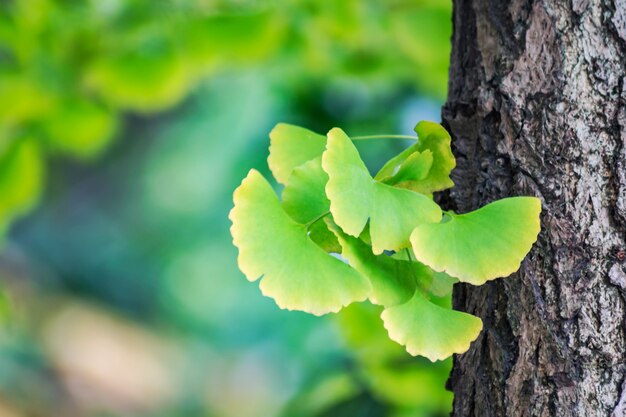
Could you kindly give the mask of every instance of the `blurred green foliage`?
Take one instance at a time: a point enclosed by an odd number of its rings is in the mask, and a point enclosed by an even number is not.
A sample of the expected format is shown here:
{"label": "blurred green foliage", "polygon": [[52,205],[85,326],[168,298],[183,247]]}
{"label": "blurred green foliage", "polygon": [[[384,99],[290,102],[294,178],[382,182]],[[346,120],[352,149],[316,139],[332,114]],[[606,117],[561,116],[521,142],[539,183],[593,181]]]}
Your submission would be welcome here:
{"label": "blurred green foliage", "polygon": [[[116,135],[122,112],[150,113],[176,105],[203,79],[225,70],[250,65],[265,66],[278,74],[290,85],[306,82],[310,79],[325,80],[347,75],[365,78],[372,82],[384,82],[390,79],[413,84],[425,92],[442,98],[445,93],[450,31],[450,3],[439,0],[322,2],[311,0],[277,2],[128,0],[14,0],[0,3],[0,138],[1,142],[21,141],[24,136],[33,137],[44,153],[53,152],[88,161],[99,154]],[[1,213],[0,223],[7,224],[30,206],[40,188],[32,187],[29,196],[19,209]]]}
{"label": "blurred green foliage", "polygon": [[[12,326],[0,327],[0,415],[19,416],[276,416],[429,416],[447,412],[452,397],[442,388],[451,364],[412,359],[385,337],[378,337],[379,322],[370,322],[370,311],[354,311],[322,321],[275,310],[272,301],[260,298],[237,271],[235,250],[231,245],[226,218],[235,186],[251,165],[267,173],[267,132],[278,121],[295,122],[322,132],[339,123],[353,134],[386,133],[412,128],[415,121],[425,117],[414,112],[437,107],[422,98],[440,100],[445,96],[449,48],[451,4],[440,0],[357,1],[271,0],[9,0],[0,2],[0,234],[8,233],[0,258],[0,323],[7,317]],[[368,144],[360,151],[373,167],[402,149],[396,144]]]}

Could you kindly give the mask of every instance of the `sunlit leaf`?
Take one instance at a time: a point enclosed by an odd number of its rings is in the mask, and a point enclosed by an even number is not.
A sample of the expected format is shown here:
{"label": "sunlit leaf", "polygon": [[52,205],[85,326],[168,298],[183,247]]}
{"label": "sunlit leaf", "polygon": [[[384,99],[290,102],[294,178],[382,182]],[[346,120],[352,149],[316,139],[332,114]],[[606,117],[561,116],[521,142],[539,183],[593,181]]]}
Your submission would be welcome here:
{"label": "sunlit leaf", "polygon": [[398,167],[397,171],[390,177],[384,179],[381,181],[391,185],[403,186],[404,182],[413,182],[425,179],[429,172],[433,162],[432,152],[426,150],[423,152],[414,152]]}
{"label": "sunlit leaf", "polygon": [[482,328],[482,321],[478,318],[469,314],[441,307],[428,300],[420,291],[416,291],[413,297],[406,303],[384,309],[381,316],[391,339],[405,346],[409,354],[425,356],[432,361],[444,359],[455,353],[464,353],[469,347],[471,342],[477,338]]}
{"label": "sunlit leaf", "polygon": [[341,129],[335,128],[328,133],[328,144],[322,158],[322,165],[329,177],[325,192],[331,202],[330,210],[336,223],[349,235],[359,236],[369,219],[372,245],[374,253],[379,254],[386,250],[398,250],[409,246],[409,235],[414,228],[423,223],[439,222],[442,214],[440,208],[426,196],[407,190],[393,187],[376,181],[372,178],[348,136]]}
{"label": "sunlit leaf", "polygon": [[457,283],[458,279],[447,274],[443,272],[432,271],[432,278],[430,286],[427,291],[437,297],[442,297],[447,296],[451,294],[453,289],[453,285]]}
{"label": "sunlit leaf", "polygon": [[250,281],[254,281],[263,276],[260,287],[263,294],[273,298],[281,308],[304,311],[317,315],[338,311],[344,306],[356,301],[362,301],[368,296],[371,287],[367,279],[338,259],[329,255],[308,238],[306,227],[294,221],[286,214],[268,182],[256,170],[251,170],[233,196],[235,205],[229,216],[233,224],[231,231],[235,245],[239,250],[239,267]]}
{"label": "sunlit leaf", "polygon": [[[422,121],[414,128],[419,137],[417,142],[386,163],[374,178],[428,195],[451,187],[454,185],[449,176],[456,163],[450,147],[451,139],[447,131],[439,124],[427,121]],[[420,164],[425,164],[420,160],[427,157],[421,155],[428,152],[432,157],[431,166],[426,176],[419,178],[415,175],[411,178],[405,175],[394,181],[394,175],[403,171],[411,173],[416,168],[410,169],[417,163],[419,168],[423,169]]]}
{"label": "sunlit leaf", "polygon": [[325,188],[328,178],[321,165],[321,156],[306,162],[293,170],[285,187],[282,194],[282,203],[285,210],[296,222],[304,224],[330,211],[330,202],[327,198],[325,192]]}
{"label": "sunlit leaf", "polygon": [[297,222],[303,224],[311,223],[309,230],[309,237],[327,252],[340,252],[341,248],[334,233],[328,230],[325,222],[320,219],[323,215],[328,213],[330,204],[325,193],[325,187],[328,177],[321,167],[321,157],[317,157],[294,169],[282,193],[282,202],[284,210]]}
{"label": "sunlit leaf", "polygon": [[286,184],[294,168],[295,168],[310,160],[321,156],[324,151],[326,144],[326,137],[317,134],[307,129],[292,125],[281,123],[278,123],[270,133],[270,144],[268,162],[269,167],[276,181],[282,184]]}
{"label": "sunlit leaf", "polygon": [[416,258],[436,270],[448,273],[461,281],[479,285],[489,280],[506,276],[516,271],[536,240],[540,229],[539,215],[541,211],[540,201],[533,197],[515,197],[497,201],[470,213],[459,215],[451,213],[441,223],[419,225],[411,235],[411,241]]}
{"label": "sunlit leaf", "polygon": [[[425,280],[430,281],[428,276],[422,273],[420,265],[409,261],[397,260],[385,255],[373,255],[371,247],[359,239],[346,235],[334,224],[328,222],[330,228],[336,235],[342,248],[342,256],[348,260],[349,264],[364,276],[370,279],[372,290],[369,298],[372,303],[387,306],[401,304],[409,300],[415,292],[418,280]],[[421,281],[422,285],[429,286],[430,282]]]}

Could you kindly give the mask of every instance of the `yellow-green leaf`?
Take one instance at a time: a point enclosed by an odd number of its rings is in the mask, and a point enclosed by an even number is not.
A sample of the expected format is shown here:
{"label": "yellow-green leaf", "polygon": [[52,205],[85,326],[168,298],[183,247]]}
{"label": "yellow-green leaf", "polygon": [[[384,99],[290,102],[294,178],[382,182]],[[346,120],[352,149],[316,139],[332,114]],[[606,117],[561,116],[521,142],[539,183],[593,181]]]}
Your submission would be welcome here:
{"label": "yellow-green leaf", "polygon": [[[454,185],[449,176],[456,163],[450,147],[451,139],[448,133],[440,124],[428,121],[422,121],[416,125],[415,130],[418,135],[418,141],[386,163],[376,175],[375,179],[390,182],[404,188],[428,195],[449,188]],[[392,177],[403,170],[410,172],[416,158],[427,152],[431,153],[432,159],[427,175],[421,178],[414,178],[406,177],[395,182]],[[417,162],[423,163],[418,158]],[[417,165],[422,169],[421,165]]]}
{"label": "yellow-green leaf", "polygon": [[234,207],[229,215],[232,222],[231,232],[235,246],[239,249],[239,267],[250,281],[255,281],[263,276],[260,287],[263,294],[274,299],[279,307],[291,310],[300,310],[317,315],[338,311],[343,307],[353,302],[365,300],[369,294],[371,287],[367,279],[343,262],[327,253],[313,242],[307,235],[306,227],[292,220],[283,209],[269,183],[256,170],[251,170],[234,194]]}
{"label": "yellow-green leaf", "polygon": [[450,213],[443,222],[436,224],[424,224],[417,227],[411,235],[411,241],[416,258],[437,271],[444,272],[461,280],[478,286],[489,280],[510,275],[518,269],[522,260],[530,250],[540,230],[540,219],[541,205],[539,199],[532,197],[515,197],[497,201],[475,211],[460,215]]}
{"label": "yellow-green leaf", "polygon": [[371,281],[372,291],[369,298],[372,303],[385,306],[391,306],[404,303],[410,299],[415,292],[418,280],[425,287],[430,286],[430,277],[422,272],[423,265],[407,261],[394,259],[385,255],[374,255],[370,247],[359,239],[346,235],[332,222],[328,221],[329,227],[336,235],[342,248],[342,256],[347,259],[351,266]]}
{"label": "yellow-green leaf", "polygon": [[278,123],[270,133],[270,144],[268,162],[269,167],[276,181],[285,185],[288,181],[293,169],[312,159],[319,157],[324,151],[326,143],[326,138],[307,129],[289,124]]}
{"label": "yellow-green leaf", "polygon": [[330,207],[330,203],[325,194],[325,187],[328,180],[328,175],[322,169],[321,156],[306,162],[293,170],[287,182],[282,194],[282,203],[285,210],[296,222],[304,224],[309,222],[322,215],[329,212]]}
{"label": "yellow-green leaf", "polygon": [[482,321],[478,318],[469,314],[441,307],[429,301],[420,291],[416,291],[413,297],[406,303],[385,309],[381,316],[391,339],[405,346],[409,354],[424,356],[433,361],[445,359],[455,353],[462,353],[469,349],[471,342],[477,338],[482,328]]}
{"label": "yellow-green leaf", "polygon": [[370,175],[351,140],[341,129],[335,128],[328,133],[327,148],[322,157],[322,167],[329,177],[326,189],[326,193],[331,203],[330,210],[336,223],[348,234],[356,237],[361,233],[369,220],[372,246],[374,253],[379,254],[386,250],[398,250],[410,246],[409,237],[412,230],[420,224],[439,222],[442,214],[439,206],[426,196],[409,190],[397,188],[375,181]]}

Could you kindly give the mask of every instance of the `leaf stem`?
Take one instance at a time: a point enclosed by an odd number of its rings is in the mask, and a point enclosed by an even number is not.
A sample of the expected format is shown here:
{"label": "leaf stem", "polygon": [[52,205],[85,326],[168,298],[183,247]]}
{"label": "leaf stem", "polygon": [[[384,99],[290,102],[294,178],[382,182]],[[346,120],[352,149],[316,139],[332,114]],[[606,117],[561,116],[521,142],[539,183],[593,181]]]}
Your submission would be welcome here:
{"label": "leaf stem", "polygon": [[316,217],[307,223],[305,225],[307,231],[309,230],[312,225],[323,218],[329,214],[330,214],[330,211],[328,211]]}
{"label": "leaf stem", "polygon": [[413,258],[411,254],[411,250],[410,252],[409,248],[406,248],[404,249],[407,255],[409,261],[412,262],[413,262]]}
{"label": "leaf stem", "polygon": [[396,135],[386,134],[382,134],[380,135],[376,135],[354,136],[349,137],[353,140],[359,140],[380,139],[404,139],[417,140],[417,137],[408,135]]}

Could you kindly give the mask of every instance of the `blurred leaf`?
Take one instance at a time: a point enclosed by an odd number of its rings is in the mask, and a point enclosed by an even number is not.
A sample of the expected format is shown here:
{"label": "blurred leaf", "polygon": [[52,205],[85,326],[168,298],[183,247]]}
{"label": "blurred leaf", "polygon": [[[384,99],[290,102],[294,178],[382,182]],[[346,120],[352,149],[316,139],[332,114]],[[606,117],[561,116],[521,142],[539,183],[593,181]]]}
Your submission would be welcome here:
{"label": "blurred leaf", "polygon": [[417,80],[421,87],[427,92],[441,98],[445,97],[447,90],[447,74],[451,49],[452,24],[451,15],[451,1],[441,1],[409,10],[400,7],[395,13],[390,14],[390,27],[397,45],[404,54],[412,59]]}
{"label": "blurred leaf", "polygon": [[312,386],[305,388],[289,405],[283,413],[284,417],[299,416],[315,416],[355,396],[360,393],[360,388],[354,379],[349,374],[343,373],[338,373],[326,377]]}
{"label": "blurred leaf", "polygon": [[44,168],[39,146],[33,138],[21,138],[13,141],[0,152],[0,234],[5,231],[9,223],[13,220],[29,211],[37,202],[41,193],[43,182],[43,172]]}
{"label": "blurred leaf", "polygon": [[33,78],[25,72],[21,73],[13,71],[0,70],[0,106],[0,121],[2,121],[4,129],[8,126],[19,126],[23,123],[29,122],[38,117],[42,116],[49,111],[54,103],[54,99],[39,82],[36,78]]}
{"label": "blurred leaf", "polygon": [[42,122],[42,126],[50,145],[54,149],[80,159],[90,159],[100,154],[113,138],[116,132],[118,123],[117,116],[97,103],[80,99],[67,99],[57,105],[53,111],[46,115]]}
{"label": "blurred leaf", "polygon": [[161,34],[155,37],[147,36],[135,45],[119,45],[96,59],[89,68],[85,76],[88,84],[110,103],[121,108],[141,112],[151,112],[165,109],[179,102],[187,92],[190,80],[188,70],[183,58],[172,42],[168,37]]}
{"label": "blurred leaf", "polygon": [[281,38],[284,32],[284,26],[281,15],[275,10],[271,12],[232,15],[226,14],[217,14],[206,16],[191,16],[183,21],[180,28],[186,56],[194,67],[209,69],[217,65],[231,66],[254,63],[260,61],[281,46]]}

